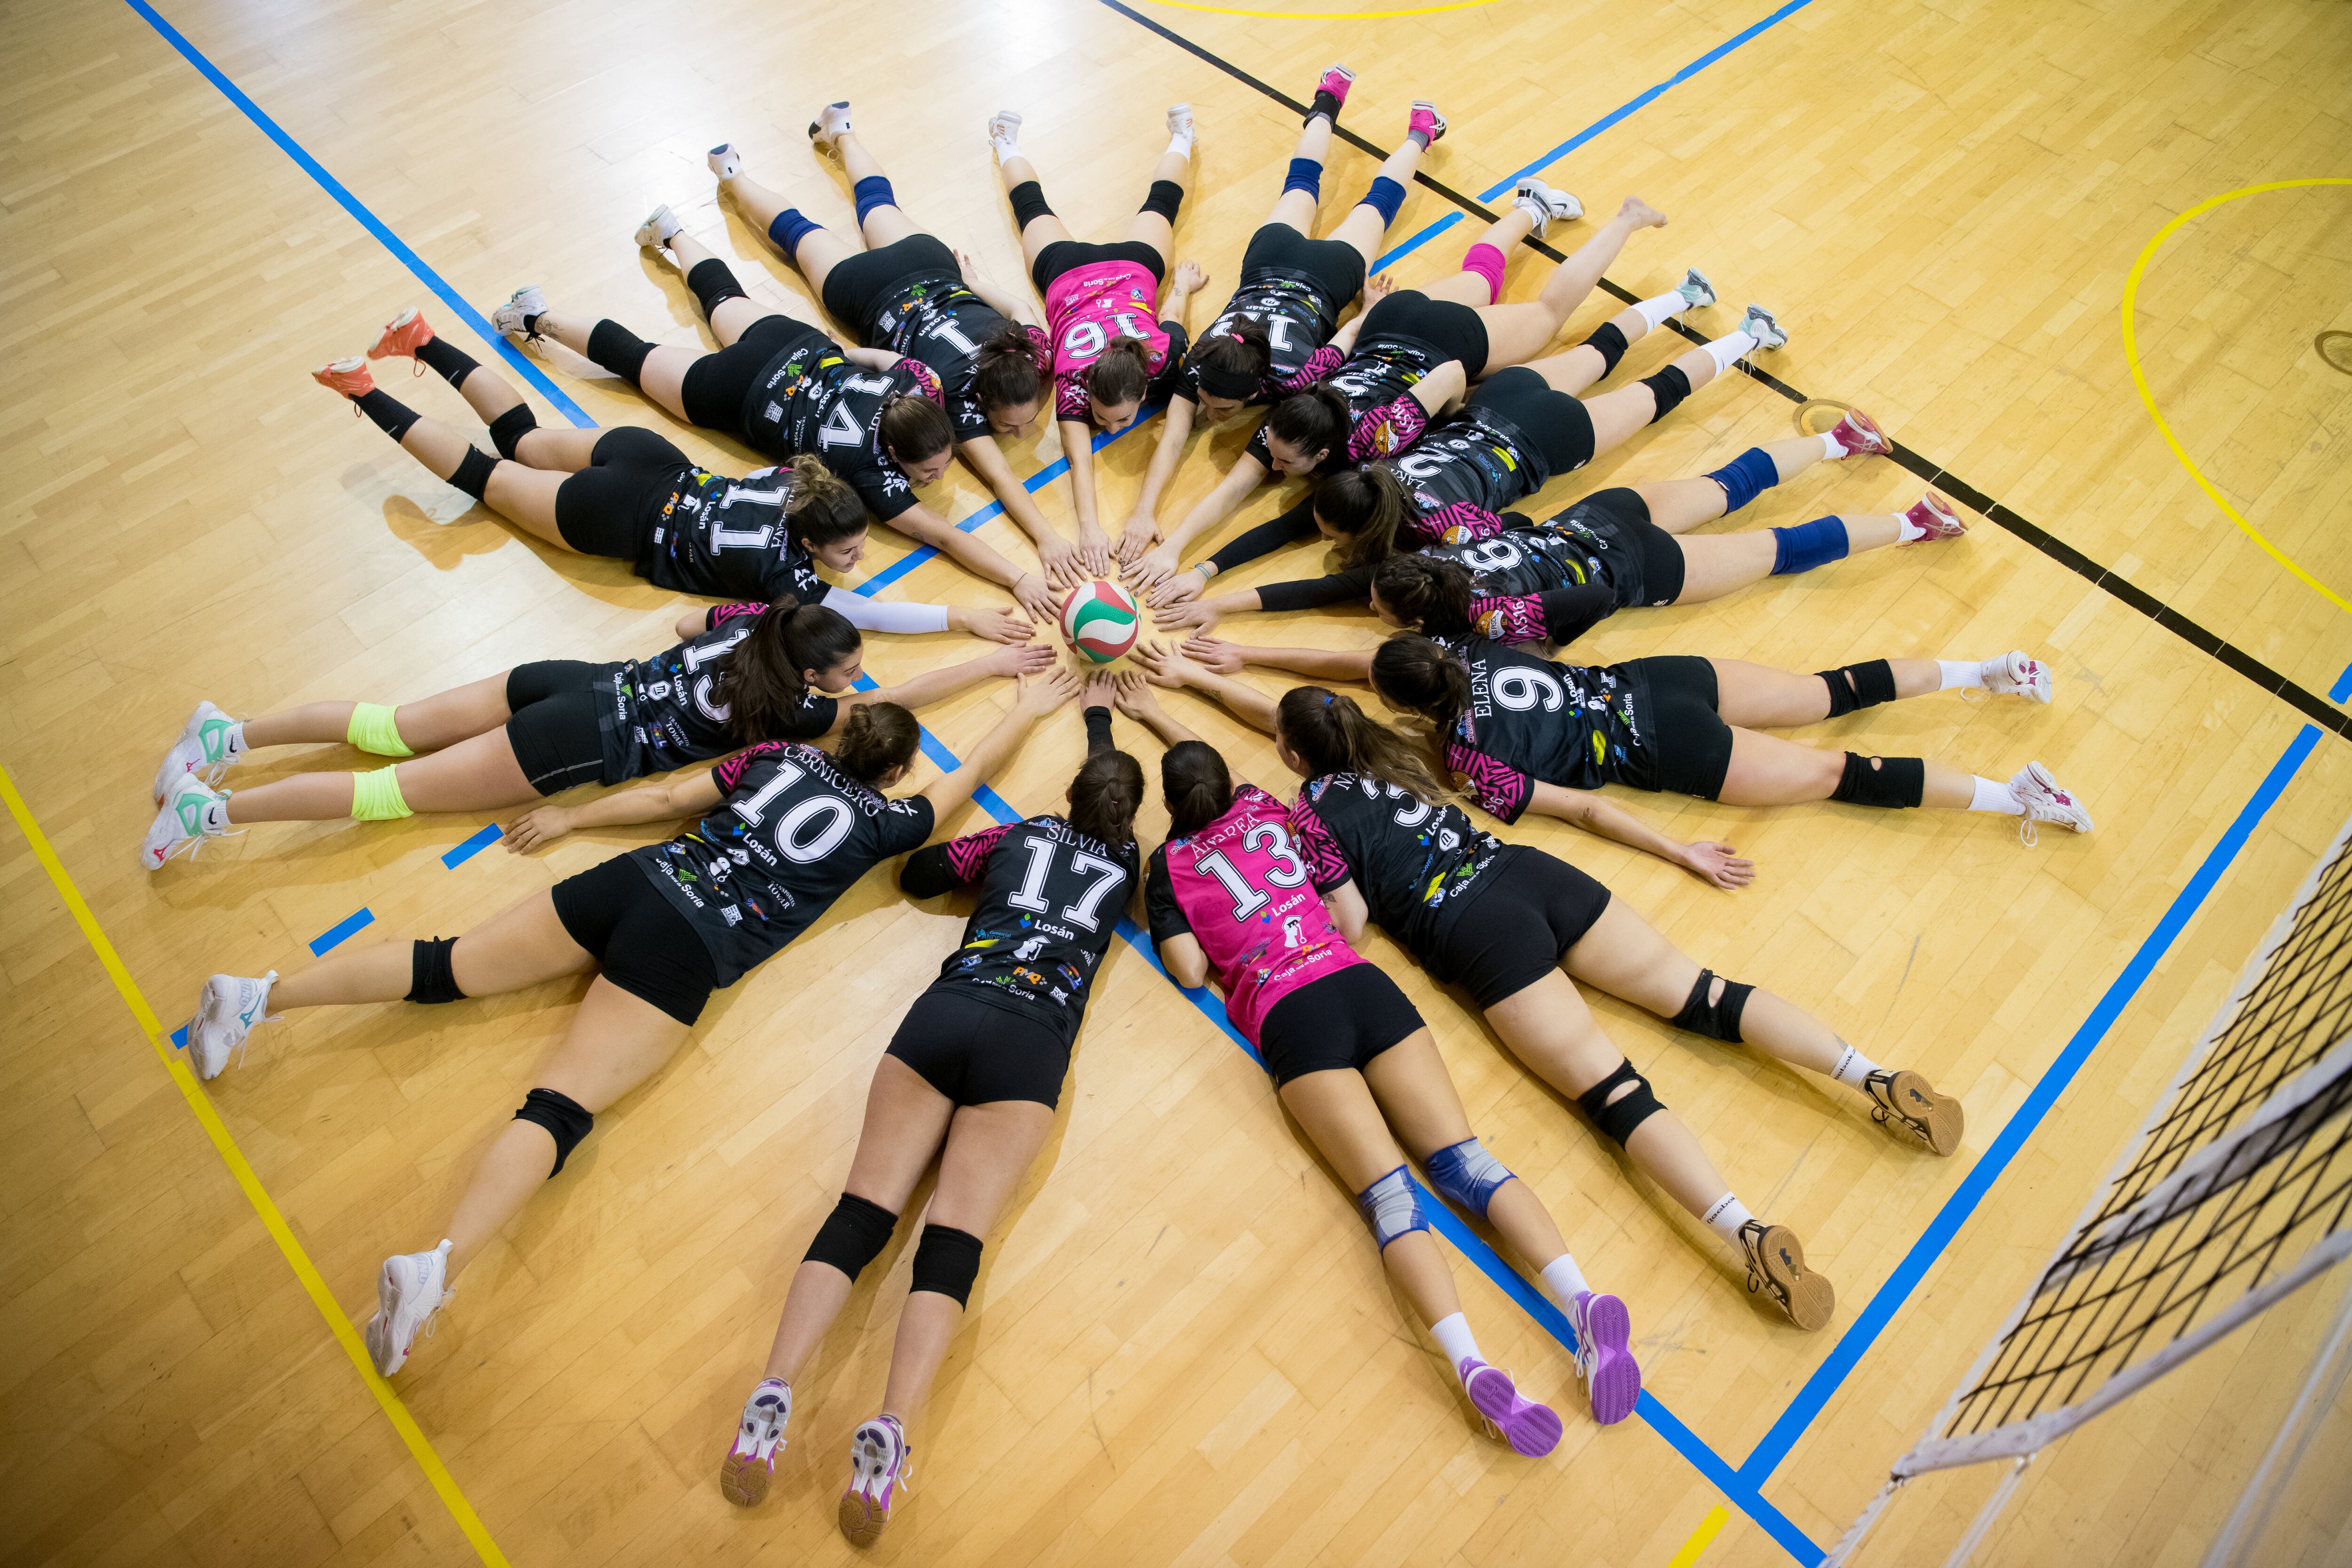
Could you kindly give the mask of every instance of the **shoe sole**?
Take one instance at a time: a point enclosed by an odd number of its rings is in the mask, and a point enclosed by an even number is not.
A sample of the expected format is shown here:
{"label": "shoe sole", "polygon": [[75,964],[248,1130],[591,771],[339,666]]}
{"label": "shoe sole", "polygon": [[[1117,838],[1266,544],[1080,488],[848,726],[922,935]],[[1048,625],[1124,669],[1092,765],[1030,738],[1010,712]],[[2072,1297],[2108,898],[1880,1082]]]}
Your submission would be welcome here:
{"label": "shoe sole", "polygon": [[1834,1291],[1828,1279],[1804,1268],[1802,1245],[1788,1227],[1778,1225],[1768,1226],[1759,1249],[1769,1286],[1776,1288],[1775,1303],[1785,1301],[1785,1311],[1794,1325],[1803,1331],[1816,1331],[1828,1324],[1834,1313]]}
{"label": "shoe sole", "polygon": [[769,1465],[755,1457],[739,1454],[731,1448],[722,1462],[719,1482],[722,1494],[732,1505],[753,1508],[765,1500],[771,1479]]}
{"label": "shoe sole", "polygon": [[1889,1089],[1898,1104],[1904,1106],[1912,1121],[1906,1125],[1925,1124],[1924,1142],[1933,1153],[1947,1158],[1958,1150],[1965,1131],[1965,1113],[1958,1100],[1936,1091],[1923,1076],[1907,1068],[1895,1073]]}
{"label": "shoe sole", "polygon": [[1587,1389],[1592,1415],[1598,1425],[1613,1425],[1626,1418],[1636,1407],[1641,1389],[1640,1370],[1629,1348],[1630,1317],[1622,1300],[1608,1295],[1595,1295],[1586,1304],[1585,1326],[1594,1357]]}
{"label": "shoe sole", "polygon": [[863,1496],[854,1491],[843,1495],[838,1508],[838,1523],[843,1535],[856,1546],[870,1546],[879,1537],[888,1521],[888,1512],[873,1508]]}
{"label": "shoe sole", "polygon": [[1507,1445],[1523,1457],[1542,1458],[1553,1451],[1564,1430],[1558,1415],[1548,1407],[1520,1399],[1508,1375],[1492,1368],[1494,1375],[1479,1379],[1471,1393],[1473,1405],[1501,1432]]}

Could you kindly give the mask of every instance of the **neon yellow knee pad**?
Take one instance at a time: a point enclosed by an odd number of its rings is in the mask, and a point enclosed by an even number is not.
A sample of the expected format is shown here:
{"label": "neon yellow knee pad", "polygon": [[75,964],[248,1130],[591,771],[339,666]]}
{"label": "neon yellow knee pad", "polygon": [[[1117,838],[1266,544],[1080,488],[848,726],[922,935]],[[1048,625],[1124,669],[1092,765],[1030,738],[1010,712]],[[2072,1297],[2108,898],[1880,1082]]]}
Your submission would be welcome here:
{"label": "neon yellow knee pad", "polygon": [[399,735],[395,722],[395,709],[392,706],[356,702],[347,728],[347,741],[353,746],[371,754],[405,758],[415,754]]}
{"label": "neon yellow knee pad", "polygon": [[352,816],[354,820],[369,821],[402,818],[414,815],[403,797],[396,777],[396,767],[384,768],[352,774],[353,791]]}

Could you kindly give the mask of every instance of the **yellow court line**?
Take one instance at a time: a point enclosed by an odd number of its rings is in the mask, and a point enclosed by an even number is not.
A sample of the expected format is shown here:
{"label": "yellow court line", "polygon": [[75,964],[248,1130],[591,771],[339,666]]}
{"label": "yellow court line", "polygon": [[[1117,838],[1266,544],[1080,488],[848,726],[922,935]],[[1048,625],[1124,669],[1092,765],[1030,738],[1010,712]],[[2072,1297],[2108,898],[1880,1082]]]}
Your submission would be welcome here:
{"label": "yellow court line", "polygon": [[1691,1568],[1727,1523],[1729,1516],[1727,1508],[1717,1504],[1703,1520],[1668,1564],[1668,1568]]}
{"label": "yellow court line", "polygon": [[2352,601],[2328,588],[2256,531],[2205,476],[2186,452],[2159,411],[2138,358],[2134,324],[2136,297],[2143,273],[2159,247],[2185,224],[2227,203],[2248,195],[2286,189],[2332,185],[2352,185],[2352,178],[2327,177],[2278,181],[2240,188],[2205,201],[2176,216],[2143,248],[2127,276],[2121,304],[2123,347],[2131,375],[2142,401],[2173,454],[2210,498],[2237,527],[2279,563],[2339,609],[2352,615]]}
{"label": "yellow court line", "polygon": [[1339,13],[1259,9],[1199,4],[1190,0],[1147,0],[1147,3],[1186,11],[1257,18],[1324,21],[1384,19],[1446,13],[1479,8],[1496,4],[1498,0],[1457,0],[1454,3],[1398,9]]}
{"label": "yellow court line", "polygon": [[509,1568],[506,1558],[389,1383],[377,1373],[364,1343],[250,1166],[192,1071],[173,1049],[167,1034],[72,880],[4,766],[0,768],[0,795],[131,1012],[283,1256],[441,1500],[488,1568]]}

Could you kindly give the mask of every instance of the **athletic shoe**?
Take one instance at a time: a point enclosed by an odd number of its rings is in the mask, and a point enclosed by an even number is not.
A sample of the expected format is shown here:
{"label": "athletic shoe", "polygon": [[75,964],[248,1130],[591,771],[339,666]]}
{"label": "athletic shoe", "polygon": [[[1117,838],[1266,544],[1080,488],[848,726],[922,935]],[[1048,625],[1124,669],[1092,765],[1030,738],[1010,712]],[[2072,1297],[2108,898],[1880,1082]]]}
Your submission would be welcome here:
{"label": "athletic shoe", "polygon": [[2008,782],[2014,797],[2024,808],[2024,818],[2020,826],[2021,840],[2030,847],[2039,840],[2034,824],[2046,821],[2062,825],[2084,835],[2094,830],[2091,816],[2077,797],[2060,786],[2043,764],[2032,761]]}
{"label": "athletic shoe", "polygon": [[[436,335],[416,307],[404,310],[385,326],[375,343],[365,353],[368,360],[394,356],[415,358],[416,351]],[[427,368],[420,361],[414,365],[414,373],[421,376]]]}
{"label": "athletic shoe", "polygon": [[1328,68],[1319,80],[1304,123],[1310,124],[1317,114],[1326,114],[1335,124],[1356,74],[1343,65],[1335,64]]}
{"label": "athletic shoe", "polygon": [[240,1066],[252,1027],[260,1021],[268,1021],[266,1011],[268,992],[278,975],[274,969],[259,979],[214,974],[200,994],[198,1007],[184,1026],[190,1066],[201,1080],[211,1081],[228,1067],[233,1051]]}
{"label": "athletic shoe", "polygon": [[1925,538],[1907,542],[1912,543],[1960,537],[1968,531],[1966,524],[1948,500],[1936,492],[1929,490],[1903,514],[1906,521],[1924,531]]}
{"label": "athletic shoe", "polygon": [[747,1401],[739,1431],[720,1468],[721,1493],[731,1502],[743,1507],[755,1506],[764,1499],[774,1467],[774,1455],[787,1444],[784,1435],[791,1415],[791,1389],[782,1379],[764,1378]]}
{"label": "athletic shoe", "polygon": [[1986,661],[1983,669],[1987,689],[1994,694],[2024,696],[2046,706],[2052,701],[2052,678],[2047,666],[2021,650],[2013,650],[1999,658]]}
{"label": "athletic shoe", "polygon": [[379,1274],[379,1311],[364,1327],[364,1337],[379,1373],[389,1378],[403,1368],[421,1331],[426,1338],[432,1334],[437,1314],[455,1293],[446,1288],[446,1260],[452,1243],[446,1238],[433,1250],[387,1258]]}
{"label": "athletic shoe", "polygon": [[1870,416],[1859,410],[1849,408],[1829,433],[1843,449],[1842,457],[1888,455],[1893,449],[1892,442]]}
{"label": "athletic shoe", "polygon": [[741,173],[742,157],[730,142],[713,147],[708,153],[709,165],[718,179],[724,181],[734,179]]}
{"label": "athletic shoe", "polygon": [[1520,1396],[1509,1373],[1475,1358],[1465,1358],[1456,1370],[1475,1407],[1517,1453],[1528,1458],[1540,1458],[1551,1452],[1562,1435],[1562,1425],[1557,1414],[1543,1405],[1528,1402]]}
{"label": "athletic shoe", "polygon": [[840,1500],[838,1517],[841,1531],[853,1543],[862,1546],[873,1544],[887,1523],[893,1505],[901,1491],[911,1492],[911,1450],[898,1418],[884,1414],[860,1426],[852,1439],[852,1481]]}
{"label": "athletic shoe", "polygon": [[1746,1258],[1749,1290],[1768,1293],[1796,1327],[1806,1331],[1816,1331],[1829,1323],[1834,1310],[1834,1289],[1823,1276],[1805,1269],[1802,1245],[1788,1227],[1752,1219],[1742,1225],[1738,1237]]}
{"label": "athletic shoe", "polygon": [[1171,138],[1181,137],[1189,138],[1196,134],[1192,107],[1188,101],[1171,105],[1166,111],[1166,128]]}
{"label": "athletic shoe", "polygon": [[1433,145],[1444,137],[1447,130],[1447,121],[1430,100],[1414,100],[1410,109],[1408,132],[1423,133],[1427,144]]}
{"label": "athletic shoe", "polygon": [[684,226],[667,205],[658,205],[635,232],[635,242],[641,247],[665,247]]}
{"label": "athletic shoe", "polygon": [[165,797],[142,843],[141,867],[152,873],[184,849],[192,859],[202,840],[226,834],[226,794],[213,790],[191,772],[168,786]]}
{"label": "athletic shoe", "polygon": [[850,105],[845,100],[827,104],[820,111],[818,119],[808,125],[808,133],[812,142],[819,151],[830,153],[835,153],[838,137],[852,132]]}
{"label": "athletic shoe", "polygon": [[1922,1075],[1910,1069],[1879,1070],[1867,1075],[1863,1086],[1874,1103],[1873,1119],[1881,1124],[1907,1132],[1937,1155],[1948,1157],[1958,1150],[1965,1130],[1965,1112],[1958,1100],[1937,1092]]}
{"label": "athletic shoe", "polygon": [[151,798],[160,805],[173,782],[193,773],[212,784],[242,748],[232,746],[236,722],[209,700],[201,700],[156,771]]}
{"label": "athletic shoe", "polygon": [[515,291],[508,302],[495,310],[491,317],[493,327],[503,335],[528,340],[537,336],[525,325],[529,320],[545,312],[549,307],[541,289],[536,285],[524,287]]}
{"label": "athletic shoe", "polygon": [[337,359],[314,370],[312,374],[314,381],[342,395],[354,400],[376,389],[365,358],[355,355]]}
{"label": "athletic shoe", "polygon": [[1752,303],[1748,306],[1741,330],[1757,340],[1759,349],[1776,350],[1785,346],[1789,340],[1787,332],[1780,327],[1773,313],[1760,305]]}
{"label": "athletic shoe", "polygon": [[1711,281],[1697,268],[1687,268],[1685,279],[1675,290],[1682,296],[1689,309],[1699,309],[1712,306],[1717,303],[1718,296]]}
{"label": "athletic shoe", "polygon": [[1568,1316],[1578,1343],[1576,1357],[1579,1374],[1584,1379],[1593,1418],[1601,1425],[1612,1425],[1624,1419],[1635,1408],[1642,1385],[1639,1367],[1629,1348],[1630,1318],[1622,1300],[1612,1295],[1580,1292],[1569,1306]]}
{"label": "athletic shoe", "polygon": [[1000,154],[1000,159],[1016,143],[1024,118],[1018,113],[1009,110],[1001,110],[991,118],[987,126],[988,140]]}
{"label": "athletic shoe", "polygon": [[1527,209],[1536,221],[1536,232],[1540,237],[1551,221],[1573,221],[1583,215],[1582,203],[1572,194],[1550,186],[1537,179],[1522,179],[1515,188],[1511,204]]}

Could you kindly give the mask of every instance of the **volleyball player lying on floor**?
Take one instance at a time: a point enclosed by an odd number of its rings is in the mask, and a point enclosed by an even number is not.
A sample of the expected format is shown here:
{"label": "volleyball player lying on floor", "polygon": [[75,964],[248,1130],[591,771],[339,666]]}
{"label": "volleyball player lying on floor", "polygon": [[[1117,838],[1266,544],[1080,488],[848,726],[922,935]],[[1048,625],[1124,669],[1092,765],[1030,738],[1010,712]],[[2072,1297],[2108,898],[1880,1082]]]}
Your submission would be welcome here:
{"label": "volleyball player lying on floor", "polygon": [[911,1005],[873,1076],[858,1143],[841,1194],[793,1276],[763,1376],[746,1402],[737,1436],[720,1468],[720,1489],[730,1500],[749,1507],[762,1500],[793,1409],[793,1384],[832,1330],[859,1275],[887,1244],[926,1169],[938,1158],[940,1174],[928,1201],[879,1413],[856,1429],[839,1519],[844,1534],[863,1546],[878,1537],[910,1475],[908,1427],[918,1422],[969,1302],[986,1237],[1048,1138],[1095,975],[1141,876],[1132,823],[1144,789],[1139,763],[1111,745],[1109,677],[1097,674],[1085,691],[1089,752],[1066,790],[1067,813],[1042,814],[926,848],[908,858],[899,880],[908,895],[922,900],[977,883],[978,902],[935,982]]}
{"label": "volleyball player lying on floor", "polygon": [[520,990],[566,975],[594,973],[562,1043],[511,1121],[486,1151],[434,1248],[388,1257],[379,1273],[379,1310],[365,1333],[378,1373],[396,1373],[467,1264],[563,1165],[600,1113],[657,1071],[687,1037],[713,991],[729,986],[792,942],[872,866],[915,847],[1006,763],[1034,721],[1078,694],[1077,678],[1061,670],[1024,682],[1012,710],[954,771],[904,799],[884,795],[913,765],[920,733],[908,710],[887,701],[858,708],[829,753],[804,743],[764,742],[705,772],[614,794],[567,813],[535,812],[518,836],[535,845],[578,827],[699,818],[677,837],[623,854],[523,900],[457,939],[350,944],[286,978],[212,975],[187,1026],[188,1049],[201,1077],[215,1078],[268,1010],[391,1002],[445,1003]]}
{"label": "volleyball player lying on floor", "polygon": [[[838,612],[861,629],[915,633],[958,629],[1005,643],[1025,641],[1034,629],[1020,615],[994,608],[937,605],[870,597],[825,583],[816,566],[847,573],[863,558],[868,529],[866,503],[814,453],[737,478],[704,470],[665,437],[638,426],[542,428],[510,382],[438,336],[414,307],[389,323],[366,355],[339,359],[313,372],[314,380],[346,397],[428,470],[545,542],[576,552],[623,559],[655,584],[719,598],[771,600],[784,593]],[[485,422],[503,460],[491,458],[445,421],[417,414],[375,386],[367,360],[405,356],[441,374]]]}
{"label": "volleyball player lying on floor", "polygon": [[[595,664],[566,659],[536,661],[398,708],[341,700],[317,702],[243,721],[202,700],[159,767],[152,788],[160,808],[142,847],[142,867],[153,872],[174,855],[244,825],[265,821],[383,820],[425,812],[478,811],[520,804],[591,781],[609,785],[715,758],[755,742],[839,736],[862,706],[883,702],[914,709],[941,700],[984,679],[1043,671],[1055,658],[1044,646],[1015,646],[916,676],[889,689],[854,690],[862,671],[863,637],[839,613],[782,595],[772,605],[731,604],[685,612],[675,628],[682,642],[647,659]],[[413,759],[372,772],[308,772],[235,793],[212,787],[228,766],[259,747],[304,742],[345,742],[373,755]]]}

